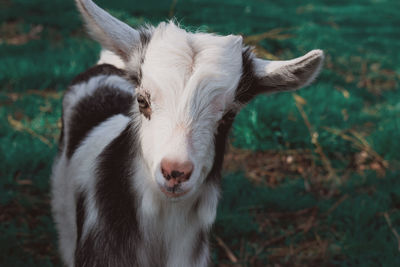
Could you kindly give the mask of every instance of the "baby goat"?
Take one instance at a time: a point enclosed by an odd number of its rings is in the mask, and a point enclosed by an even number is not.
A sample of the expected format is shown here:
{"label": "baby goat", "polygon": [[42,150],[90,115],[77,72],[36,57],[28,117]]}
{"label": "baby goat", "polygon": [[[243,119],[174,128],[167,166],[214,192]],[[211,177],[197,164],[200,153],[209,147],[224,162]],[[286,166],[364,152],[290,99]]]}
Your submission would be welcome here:
{"label": "baby goat", "polygon": [[91,34],[105,49],[99,64],[76,77],[63,98],[63,125],[58,154],[54,164],[52,178],[52,208],[59,236],[59,245],[63,261],[68,266],[169,266],[173,267],[198,266],[207,266],[209,262],[208,232],[215,219],[220,188],[221,170],[227,136],[235,116],[242,107],[258,94],[293,90],[307,85],[317,76],[323,61],[323,51],[313,50],[304,56],[288,61],[269,61],[257,58],[248,47],[244,46],[240,36],[221,36],[205,33],[190,33],[180,28],[172,22],[161,23],[156,27],[132,28],[107,13],[89,0],[77,0],[77,5]]}

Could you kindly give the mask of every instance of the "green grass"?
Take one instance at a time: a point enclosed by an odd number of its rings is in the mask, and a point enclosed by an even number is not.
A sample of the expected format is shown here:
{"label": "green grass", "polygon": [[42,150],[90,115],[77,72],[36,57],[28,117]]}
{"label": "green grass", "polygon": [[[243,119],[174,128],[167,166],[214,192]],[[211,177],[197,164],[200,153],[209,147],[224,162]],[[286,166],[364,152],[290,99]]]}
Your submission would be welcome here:
{"label": "green grass", "polygon": [[[243,266],[377,266],[400,266],[400,253],[394,231],[400,232],[400,91],[400,28],[400,2],[395,0],[318,0],[301,1],[231,0],[143,1],[123,0],[113,1],[97,0],[98,4],[129,24],[156,23],[169,18],[172,13],[187,29],[249,36],[280,28],[281,37],[258,40],[259,53],[285,59],[299,56],[314,48],[322,48],[327,55],[325,67],[316,83],[294,94],[288,93],[259,97],[242,110],[236,120],[231,134],[232,154],[245,159],[239,162],[243,168],[227,171],[223,181],[224,191],[212,237],[212,261],[221,266],[233,265],[218,240],[223,240]],[[100,47],[86,37],[72,0],[0,0],[0,266],[59,266],[55,232],[50,214],[49,197],[49,175],[59,132],[62,94],[71,79],[96,61]],[[248,150],[259,153],[257,159],[249,162]],[[273,160],[282,162],[275,167],[270,167]]]}

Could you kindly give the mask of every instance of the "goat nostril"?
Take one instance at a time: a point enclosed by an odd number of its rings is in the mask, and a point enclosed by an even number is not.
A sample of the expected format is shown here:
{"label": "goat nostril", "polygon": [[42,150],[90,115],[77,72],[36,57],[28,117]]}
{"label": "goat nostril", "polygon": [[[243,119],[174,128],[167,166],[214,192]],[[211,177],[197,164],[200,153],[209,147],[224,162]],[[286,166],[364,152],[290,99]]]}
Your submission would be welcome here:
{"label": "goat nostril", "polygon": [[171,176],[174,178],[178,178],[182,176],[183,174],[184,176],[184,172],[180,172],[180,171],[173,170],[171,173]]}
{"label": "goat nostril", "polygon": [[188,180],[189,179],[193,169],[193,163],[190,161],[180,162],[172,161],[165,159],[164,158],[161,162],[161,170],[162,174],[167,181],[171,180],[172,179],[176,181],[174,182],[180,183]]}
{"label": "goat nostril", "polygon": [[166,180],[170,180],[171,178],[171,177],[167,171],[162,167],[161,170],[162,174]]}

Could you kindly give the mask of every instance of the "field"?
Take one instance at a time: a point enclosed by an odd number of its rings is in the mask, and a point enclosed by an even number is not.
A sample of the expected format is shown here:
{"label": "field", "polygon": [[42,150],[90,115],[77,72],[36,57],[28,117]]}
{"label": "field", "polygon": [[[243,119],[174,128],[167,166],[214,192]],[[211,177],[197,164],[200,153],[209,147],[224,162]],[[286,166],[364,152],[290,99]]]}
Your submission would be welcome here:
{"label": "field", "polygon": [[[230,148],[226,157],[223,190],[216,223],[211,236],[213,262],[217,266],[400,266],[400,51],[400,0],[310,0],[302,1],[280,0],[180,0],[158,1],[117,0],[113,1],[95,1],[115,16],[134,26],[144,23],[156,23],[174,17],[188,29],[225,34],[242,34],[247,44],[253,45],[259,56],[273,60],[297,57],[314,48],[324,49],[326,56],[324,69],[315,84],[297,92],[258,97],[239,113],[230,136]],[[62,266],[57,254],[56,237],[49,206],[49,176],[60,130],[61,102],[63,93],[73,77],[96,62],[101,47],[87,37],[72,0],[0,0],[0,266]]]}

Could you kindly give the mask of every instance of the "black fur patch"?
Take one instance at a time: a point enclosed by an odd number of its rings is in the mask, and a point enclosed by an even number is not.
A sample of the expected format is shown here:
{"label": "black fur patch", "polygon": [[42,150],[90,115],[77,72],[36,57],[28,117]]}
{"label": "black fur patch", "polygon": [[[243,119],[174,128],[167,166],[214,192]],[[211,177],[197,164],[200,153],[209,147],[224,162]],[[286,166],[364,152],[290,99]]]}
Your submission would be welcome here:
{"label": "black fur patch", "polygon": [[232,111],[226,113],[220,121],[218,127],[217,132],[214,138],[215,147],[215,151],[214,162],[211,170],[206,179],[206,182],[210,182],[213,181],[219,183],[221,176],[221,172],[224,158],[225,150],[229,132],[233,123],[236,113]]}
{"label": "black fur patch", "polygon": [[58,147],[58,153],[60,156],[63,151],[64,149],[64,130],[65,132],[64,126],[65,128],[64,123],[64,114],[63,114],[64,112],[62,111],[62,120],[60,133]]}
{"label": "black fur patch", "polygon": [[81,99],[73,108],[73,112],[70,121],[67,144],[67,157],[70,158],[80,144],[91,130],[105,120],[115,115],[120,114],[128,115],[132,106],[134,98],[132,94],[112,87],[102,86],[97,89],[94,93]]}
{"label": "black fur patch", "polygon": [[262,89],[259,85],[259,79],[254,75],[253,59],[254,55],[249,47],[246,47],[242,54],[242,67],[243,69],[240,81],[239,82],[238,87],[236,90],[235,102],[236,101],[243,104],[247,103],[252,99],[258,94],[261,93]]}
{"label": "black fur patch", "polygon": [[90,68],[84,72],[81,73],[75,77],[72,81],[70,85],[72,86],[77,84],[80,83],[89,81],[91,78],[102,75],[107,75],[105,76],[111,75],[115,75],[123,77],[125,74],[124,70],[119,69],[112,65],[108,64],[101,64]]}
{"label": "black fur patch", "polygon": [[85,197],[84,193],[78,193],[76,199],[76,215],[77,235],[77,246],[81,238],[82,234],[83,225],[85,220],[85,207],[84,205],[85,201]]}
{"label": "black fur patch", "polygon": [[133,177],[135,171],[131,165],[135,159],[138,146],[135,136],[136,134],[134,128],[129,124],[123,132],[109,144],[99,156],[98,160],[96,194],[96,199],[100,212],[99,216],[100,218],[98,227],[89,233],[88,237],[79,244],[76,251],[75,266],[138,266],[138,261],[136,253],[136,246],[140,241],[141,238],[138,227],[139,227],[136,215],[137,207],[137,202],[130,177]]}

